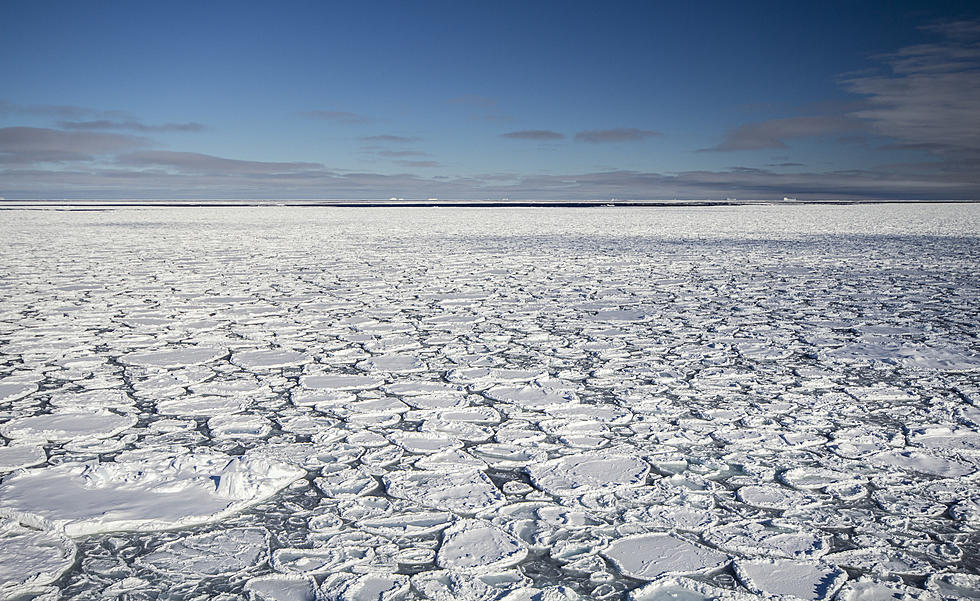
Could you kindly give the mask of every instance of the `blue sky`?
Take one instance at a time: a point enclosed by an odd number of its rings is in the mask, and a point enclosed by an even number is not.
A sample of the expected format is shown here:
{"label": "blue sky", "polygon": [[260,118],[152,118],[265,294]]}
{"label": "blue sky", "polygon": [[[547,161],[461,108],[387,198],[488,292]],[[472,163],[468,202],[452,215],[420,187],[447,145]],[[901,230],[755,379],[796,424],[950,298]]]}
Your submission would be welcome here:
{"label": "blue sky", "polygon": [[0,195],[9,198],[622,198],[979,198],[980,189],[980,6],[975,2],[615,2],[372,2],[360,3],[296,2],[55,2],[3,3],[0,18],[6,25],[0,44]]}

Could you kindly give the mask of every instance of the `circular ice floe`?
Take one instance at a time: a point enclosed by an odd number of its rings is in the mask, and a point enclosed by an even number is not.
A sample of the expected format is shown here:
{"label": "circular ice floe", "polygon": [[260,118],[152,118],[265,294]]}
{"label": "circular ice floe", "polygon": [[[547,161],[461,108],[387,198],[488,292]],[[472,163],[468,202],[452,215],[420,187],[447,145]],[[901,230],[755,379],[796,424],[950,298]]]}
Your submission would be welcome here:
{"label": "circular ice floe", "polygon": [[333,374],[331,375],[309,375],[301,377],[300,382],[301,386],[308,389],[315,390],[327,389],[340,391],[357,390],[364,390],[376,388],[380,386],[384,383],[384,379],[376,376],[343,374]]}
{"label": "circular ice floe", "polygon": [[815,490],[827,487],[851,483],[859,483],[865,480],[857,476],[821,467],[802,467],[787,470],[780,475],[779,479],[786,484],[796,489],[803,490]]}
{"label": "circular ice floe", "polygon": [[44,520],[28,514],[0,510],[0,598],[8,599],[37,590],[41,587],[56,580],[75,563],[76,545],[65,535],[55,531]]}
{"label": "circular ice floe", "polygon": [[702,582],[683,577],[665,576],[632,591],[627,601],[761,601],[757,596],[738,591],[716,587]]}
{"label": "circular ice floe", "polygon": [[759,560],[735,560],[734,569],[739,579],[746,588],[758,594],[777,596],[783,600],[822,601],[831,597],[843,584],[847,579],[847,574],[838,567],[826,564],[785,559],[763,559]]}
{"label": "circular ice floe", "polygon": [[575,419],[619,425],[628,423],[633,418],[633,414],[625,408],[610,404],[583,404],[581,405],[569,405],[548,409],[547,413],[552,416],[570,419]]}
{"label": "circular ice floe", "polygon": [[235,413],[242,410],[246,404],[245,399],[227,396],[209,396],[189,395],[175,398],[157,401],[156,405],[158,414],[163,415],[194,416],[205,416],[222,415],[230,413]]}
{"label": "circular ice floe", "polygon": [[458,521],[446,530],[436,560],[439,567],[466,570],[491,570],[515,565],[527,557],[528,549],[522,542],[486,521],[471,519]]}
{"label": "circular ice floe", "polygon": [[861,577],[860,579],[846,582],[834,598],[839,601],[919,601],[936,601],[935,597],[927,591],[907,586],[899,582],[890,582]]}
{"label": "circular ice floe", "polygon": [[460,449],[453,449],[449,450],[430,454],[420,459],[413,464],[418,469],[430,470],[440,472],[457,471],[482,470],[488,467],[487,463],[479,459]]}
{"label": "circular ice floe", "polygon": [[34,383],[16,382],[0,382],[0,403],[11,402],[24,397],[38,390],[38,386]]}
{"label": "circular ice floe", "polygon": [[616,309],[604,309],[596,312],[593,318],[595,321],[606,322],[604,321],[617,322],[623,321],[626,322],[633,322],[644,321],[650,317],[643,311],[638,310]]}
{"label": "circular ice floe", "polygon": [[650,469],[649,465],[639,458],[617,455],[584,454],[566,456],[541,463],[535,463],[527,466],[527,470],[534,484],[546,492],[560,496],[577,495],[596,492],[608,492],[621,488],[640,486],[645,482]]}
{"label": "circular ice floe", "polygon": [[28,467],[44,463],[47,459],[44,449],[38,446],[28,445],[14,445],[12,446],[0,447],[0,473],[8,472],[16,469]]}
{"label": "circular ice floe", "polygon": [[422,372],[426,370],[426,364],[417,357],[409,355],[380,355],[356,363],[356,367],[364,371],[383,372],[395,374],[402,374]]}
{"label": "circular ice floe", "polygon": [[965,453],[975,454],[980,452],[980,432],[973,428],[958,426],[935,426],[914,429],[909,432],[908,437],[911,444],[924,447],[942,452]]}
{"label": "circular ice floe", "polygon": [[462,472],[399,471],[390,472],[383,477],[387,491],[391,496],[416,502],[428,507],[445,510],[464,515],[469,515],[501,505],[505,502],[504,497],[486,474],[481,471],[474,470]]}
{"label": "circular ice floe", "polygon": [[170,369],[207,364],[225,356],[229,353],[226,348],[203,346],[174,348],[152,351],[130,353],[119,358],[119,363],[138,367]]}
{"label": "circular ice floe", "polygon": [[270,350],[259,350],[236,352],[231,356],[231,362],[245,369],[256,371],[262,371],[278,369],[288,367],[298,367],[310,362],[311,358],[307,355],[300,352],[280,349]]}
{"label": "circular ice floe", "polygon": [[431,432],[419,432],[397,431],[391,433],[388,437],[391,441],[410,453],[423,454],[431,454],[461,448],[464,443],[449,435]]}
{"label": "circular ice floe", "polygon": [[105,438],[113,436],[131,427],[137,422],[137,417],[130,415],[122,415],[106,411],[94,412],[79,412],[66,411],[56,413],[44,414],[13,419],[0,426],[0,435],[13,439],[64,441],[91,438]]}
{"label": "circular ice floe", "polygon": [[208,427],[214,437],[219,438],[261,438],[266,436],[272,431],[272,423],[267,419],[257,415],[220,415],[207,420]]}
{"label": "circular ice floe", "polygon": [[306,473],[303,469],[287,464],[250,457],[234,457],[221,453],[204,451],[179,455],[146,453],[140,460],[100,463],[70,463],[9,474],[0,485],[0,509],[34,512],[72,536],[120,530],[159,530],[205,523],[229,515],[270,497]]}
{"label": "circular ice floe", "polygon": [[974,467],[966,463],[955,461],[913,450],[897,450],[878,453],[867,459],[874,464],[900,468],[904,470],[918,472],[943,477],[959,477],[971,474],[975,471]]}
{"label": "circular ice floe", "polygon": [[903,551],[889,548],[865,548],[839,552],[827,555],[822,559],[835,565],[862,571],[882,577],[905,576],[924,576],[934,571],[932,565],[926,561],[913,556]]}
{"label": "circular ice floe", "polygon": [[368,532],[392,538],[403,537],[419,537],[428,535],[444,529],[450,525],[455,518],[451,512],[443,512],[419,510],[362,520],[360,522],[362,528]]}
{"label": "circular ice floe", "polygon": [[268,556],[269,534],[264,528],[238,528],[189,536],[167,543],[158,549],[136,559],[139,565],[170,576],[194,577],[213,576],[226,576],[241,573],[266,561]]}
{"label": "circular ice floe", "polygon": [[501,597],[501,591],[491,586],[477,575],[464,571],[440,570],[428,570],[411,576],[411,585],[421,594],[423,598],[435,601],[493,601]]}
{"label": "circular ice floe", "polygon": [[720,567],[729,561],[728,555],[690,542],[672,535],[655,533],[625,537],[614,542],[601,553],[611,561],[623,575],[643,580],[652,580],[664,575],[683,575]]}
{"label": "circular ice floe", "polygon": [[303,549],[297,548],[280,548],[273,552],[271,564],[274,569],[282,573],[311,575],[341,571],[361,563],[366,563],[375,557],[375,553],[370,547],[350,546],[345,545],[326,548]]}
{"label": "circular ice floe", "polygon": [[533,386],[495,386],[487,391],[486,395],[493,400],[515,404],[526,409],[535,409],[540,410],[579,402],[578,397],[573,391],[557,388]]}
{"label": "circular ice floe", "polygon": [[331,601],[399,601],[407,596],[410,588],[410,582],[408,576],[376,572],[362,575],[356,575],[345,573],[339,573],[328,577],[321,585],[319,589],[319,597]]}
{"label": "circular ice floe", "polygon": [[400,396],[414,396],[430,394],[450,393],[450,394],[466,392],[461,386],[439,381],[415,380],[405,380],[386,385],[382,389],[389,394]]}
{"label": "circular ice floe", "polygon": [[268,575],[249,579],[244,586],[244,590],[256,601],[314,601],[317,597],[316,592],[317,586],[315,581],[310,576],[294,575]]}
{"label": "circular ice floe", "polygon": [[948,572],[933,574],[928,578],[926,585],[929,592],[940,595],[944,601],[953,599],[966,601],[980,599],[980,575],[975,574],[957,573]]}
{"label": "circular ice floe", "polygon": [[749,485],[738,488],[737,495],[738,499],[744,503],[757,507],[768,509],[785,510],[797,507],[813,504],[814,499],[803,493],[794,489],[769,485]]}
{"label": "circular ice floe", "polygon": [[[347,498],[356,497],[368,494],[379,488],[379,483],[375,477],[359,469],[346,468],[336,469],[336,466],[328,465],[325,469],[325,475],[314,480],[314,484],[327,496],[333,498]],[[331,472],[326,472],[328,468]]]}
{"label": "circular ice floe", "polygon": [[796,559],[820,557],[828,552],[831,546],[831,537],[819,531],[808,528],[803,524],[798,524],[785,520],[772,520],[763,522],[751,521],[723,525],[711,528],[704,532],[705,541],[724,551],[752,556],[756,555],[775,558],[789,558]]}
{"label": "circular ice floe", "polygon": [[134,401],[124,390],[96,390],[79,393],[66,393],[53,395],[49,401],[52,406],[71,410],[88,409],[92,410],[109,409],[118,409],[125,410],[133,407]]}
{"label": "circular ice floe", "polygon": [[314,389],[294,388],[290,393],[290,399],[293,404],[299,407],[320,406],[325,407],[340,407],[357,399],[356,395],[350,392],[330,389]]}
{"label": "circular ice floe", "polygon": [[716,523],[717,518],[709,508],[697,507],[682,505],[667,505],[652,504],[626,510],[622,518],[628,523],[634,523],[643,524],[646,528],[662,530],[675,529],[697,532],[703,531]]}

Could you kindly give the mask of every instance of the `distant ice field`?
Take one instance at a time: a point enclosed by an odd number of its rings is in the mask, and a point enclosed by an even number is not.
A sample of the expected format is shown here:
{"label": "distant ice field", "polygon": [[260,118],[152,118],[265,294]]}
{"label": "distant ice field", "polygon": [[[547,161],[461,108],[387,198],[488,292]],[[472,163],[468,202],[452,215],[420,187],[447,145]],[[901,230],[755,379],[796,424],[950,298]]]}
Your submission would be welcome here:
{"label": "distant ice field", "polygon": [[980,600],[980,204],[884,204],[670,208],[396,208],[228,207],[0,210],[0,600],[114,599],[323,601],[804,600]]}

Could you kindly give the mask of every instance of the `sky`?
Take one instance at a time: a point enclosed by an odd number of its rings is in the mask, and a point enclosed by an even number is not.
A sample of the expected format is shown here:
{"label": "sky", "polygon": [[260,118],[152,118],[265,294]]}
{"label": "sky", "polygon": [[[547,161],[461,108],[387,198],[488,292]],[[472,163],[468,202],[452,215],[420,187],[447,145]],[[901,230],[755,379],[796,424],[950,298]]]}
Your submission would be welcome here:
{"label": "sky", "polygon": [[689,2],[466,2],[274,2],[88,2],[0,2],[0,197],[11,199],[362,199],[408,198],[541,200],[546,199],[980,199],[980,2],[972,1]]}

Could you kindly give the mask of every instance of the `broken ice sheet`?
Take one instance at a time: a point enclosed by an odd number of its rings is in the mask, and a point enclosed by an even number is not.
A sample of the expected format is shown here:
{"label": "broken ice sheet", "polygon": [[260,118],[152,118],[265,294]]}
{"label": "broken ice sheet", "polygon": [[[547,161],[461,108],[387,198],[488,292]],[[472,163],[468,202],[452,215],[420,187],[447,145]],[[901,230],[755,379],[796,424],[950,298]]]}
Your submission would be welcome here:
{"label": "broken ice sheet", "polygon": [[[764,599],[735,580],[728,557],[747,566],[815,566],[814,578],[846,568],[851,577],[837,595],[850,601],[871,595],[950,600],[977,596],[975,555],[980,387],[976,342],[978,215],[972,205],[896,205],[887,212],[866,207],[744,207],[719,210],[548,210],[547,218],[528,220],[526,211],[389,211],[265,208],[238,211],[130,209],[21,216],[0,211],[1,257],[5,270],[0,297],[0,426],[8,434],[0,445],[0,505],[43,514],[75,536],[80,559],[58,579],[37,586],[64,598],[148,594],[163,576],[142,562],[174,541],[245,528],[269,530],[269,559],[228,578],[188,572],[167,593],[171,598],[342,599],[358,598],[501,599]],[[439,567],[467,561],[467,534],[490,542],[481,558],[498,568]],[[638,540],[668,575],[629,563]],[[202,537],[182,557],[230,555]],[[760,591],[779,588],[748,568],[742,574]],[[697,560],[673,570],[665,557],[673,552]],[[527,548],[526,558],[508,554],[509,536]],[[81,418],[104,412],[113,423]],[[60,425],[51,415],[80,416]]]}

